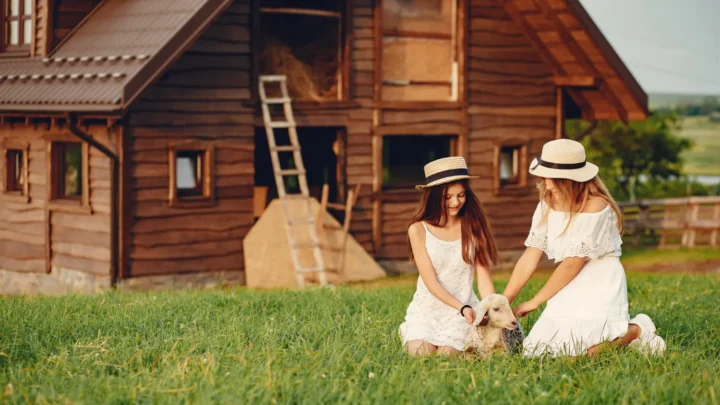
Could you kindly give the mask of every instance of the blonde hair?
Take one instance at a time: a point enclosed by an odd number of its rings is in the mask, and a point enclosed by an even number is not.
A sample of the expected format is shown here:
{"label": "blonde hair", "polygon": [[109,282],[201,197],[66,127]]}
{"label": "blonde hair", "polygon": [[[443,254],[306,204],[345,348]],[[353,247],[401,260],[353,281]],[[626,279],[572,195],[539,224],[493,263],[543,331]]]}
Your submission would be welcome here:
{"label": "blonde hair", "polygon": [[[562,233],[565,232],[576,215],[584,210],[590,198],[595,197],[602,199],[612,208],[616,215],[618,223],[618,229],[621,235],[624,231],[623,214],[619,207],[608,191],[606,186],[597,175],[592,179],[585,182],[579,182],[568,179],[551,179],[554,184],[554,193],[557,193],[562,206],[558,207],[553,206],[557,203],[553,199],[553,193],[547,190],[544,177],[539,179],[543,180],[539,183],[539,198],[556,211],[559,210],[570,212],[570,219]],[[547,221],[548,212],[545,212],[541,222]]]}

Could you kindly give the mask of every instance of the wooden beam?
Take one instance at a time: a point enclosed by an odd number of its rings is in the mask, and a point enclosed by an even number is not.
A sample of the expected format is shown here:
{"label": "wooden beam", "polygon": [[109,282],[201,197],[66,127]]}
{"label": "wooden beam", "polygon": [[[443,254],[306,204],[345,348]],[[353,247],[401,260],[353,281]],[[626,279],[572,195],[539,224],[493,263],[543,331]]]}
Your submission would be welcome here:
{"label": "wooden beam", "polygon": [[555,122],[556,120],[555,137],[556,139],[560,139],[564,137],[564,120],[565,114],[563,94],[563,89],[560,87],[556,87],[556,107]]}
{"label": "wooden beam", "polygon": [[[531,0],[539,7],[543,15],[553,22],[562,41],[569,49],[578,62],[586,71],[595,77],[602,77],[602,76],[582,48],[559,18],[557,12],[549,7],[545,1]],[[599,90],[601,95],[616,109],[621,119],[624,123],[628,123],[628,112],[622,104],[616,94],[604,82],[600,84]]]}
{"label": "wooden beam", "polygon": [[598,78],[591,76],[555,76],[554,81],[555,85],[559,86],[572,87],[597,87],[599,83]]}

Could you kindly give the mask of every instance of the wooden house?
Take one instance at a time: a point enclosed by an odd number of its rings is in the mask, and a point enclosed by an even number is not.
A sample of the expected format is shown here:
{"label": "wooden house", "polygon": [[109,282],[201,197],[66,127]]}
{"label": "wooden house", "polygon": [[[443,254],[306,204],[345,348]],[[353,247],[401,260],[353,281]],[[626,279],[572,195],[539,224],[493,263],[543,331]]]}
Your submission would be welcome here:
{"label": "wooden house", "polygon": [[355,239],[377,260],[405,260],[407,223],[420,197],[411,186],[422,181],[422,165],[444,155],[465,155],[472,174],[482,176],[471,183],[489,212],[498,244],[505,253],[521,249],[537,196],[525,168],[544,142],[562,136],[564,118],[579,117],[591,120],[643,120],[648,115],[646,95],[577,0],[4,0],[0,46],[0,292],[35,292],[92,291],[116,285],[141,286],[182,282],[243,282],[243,239],[256,219],[253,202],[268,193],[260,208],[273,198],[273,178],[257,95],[258,74],[287,74],[310,187],[317,197],[321,185],[330,184],[330,201],[343,202],[347,191],[360,183],[365,185],[355,207],[351,231]]}

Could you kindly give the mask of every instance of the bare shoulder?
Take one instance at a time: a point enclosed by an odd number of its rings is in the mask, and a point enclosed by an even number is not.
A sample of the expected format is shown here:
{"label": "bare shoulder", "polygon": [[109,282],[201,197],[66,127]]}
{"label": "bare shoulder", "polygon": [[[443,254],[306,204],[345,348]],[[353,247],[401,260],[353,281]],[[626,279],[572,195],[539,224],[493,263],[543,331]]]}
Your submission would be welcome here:
{"label": "bare shoulder", "polygon": [[422,223],[420,222],[415,222],[409,226],[408,232],[408,236],[412,239],[417,240],[423,240],[424,238],[425,231]]}
{"label": "bare shoulder", "polygon": [[606,201],[601,198],[597,197],[590,197],[586,205],[583,210],[583,213],[595,213],[603,211],[608,205]]}

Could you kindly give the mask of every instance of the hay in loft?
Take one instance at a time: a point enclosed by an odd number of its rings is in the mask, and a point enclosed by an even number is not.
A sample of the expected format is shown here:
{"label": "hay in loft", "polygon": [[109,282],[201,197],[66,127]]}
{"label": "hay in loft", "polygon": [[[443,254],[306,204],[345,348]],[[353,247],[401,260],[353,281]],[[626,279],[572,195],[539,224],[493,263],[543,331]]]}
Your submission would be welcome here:
{"label": "hay in loft", "polygon": [[260,55],[260,74],[283,74],[287,76],[288,91],[294,99],[321,101],[338,99],[338,86],[341,73],[338,20],[311,16],[274,14],[262,15],[262,51]]}

